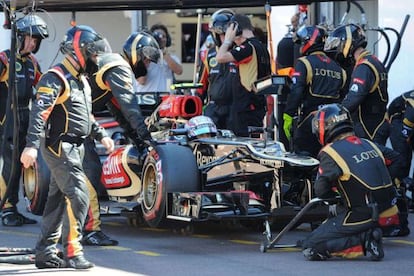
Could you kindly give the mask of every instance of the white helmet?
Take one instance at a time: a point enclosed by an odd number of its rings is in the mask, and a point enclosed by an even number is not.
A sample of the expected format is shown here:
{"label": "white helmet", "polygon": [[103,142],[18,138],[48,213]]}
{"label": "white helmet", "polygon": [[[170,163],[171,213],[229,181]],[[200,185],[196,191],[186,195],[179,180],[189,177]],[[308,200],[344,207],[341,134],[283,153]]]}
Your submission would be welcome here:
{"label": "white helmet", "polygon": [[190,139],[194,139],[204,134],[208,134],[212,136],[216,136],[217,134],[217,128],[214,122],[210,118],[206,116],[201,115],[191,118],[185,125],[185,129],[187,129],[187,134]]}

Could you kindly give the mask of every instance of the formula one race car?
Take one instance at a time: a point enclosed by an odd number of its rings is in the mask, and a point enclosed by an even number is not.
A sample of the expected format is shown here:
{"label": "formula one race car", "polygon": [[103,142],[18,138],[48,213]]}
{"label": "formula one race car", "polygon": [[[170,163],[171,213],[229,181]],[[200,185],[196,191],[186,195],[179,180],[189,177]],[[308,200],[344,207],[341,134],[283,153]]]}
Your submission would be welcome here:
{"label": "formula one race car", "polygon": [[[152,227],[158,227],[168,221],[195,222],[199,221],[232,219],[247,222],[272,219],[276,222],[287,223],[312,197],[312,175],[319,162],[315,159],[307,156],[300,156],[286,151],[282,143],[276,141],[258,138],[236,137],[230,130],[218,130],[208,117],[200,116],[201,110],[196,96],[189,96],[179,99],[181,107],[171,101],[173,96],[163,97],[164,103],[169,101],[171,115],[159,117],[151,123],[157,123],[157,130],[152,133],[153,138],[144,157],[133,144],[120,145],[113,153],[103,158],[101,181],[105,187],[111,201],[124,206],[121,214],[133,219],[139,217]],[[41,214],[47,192],[49,172],[40,157],[34,169],[27,169],[23,174],[25,193],[33,213]],[[167,106],[161,103],[157,108],[157,114],[169,114],[161,110]]]}

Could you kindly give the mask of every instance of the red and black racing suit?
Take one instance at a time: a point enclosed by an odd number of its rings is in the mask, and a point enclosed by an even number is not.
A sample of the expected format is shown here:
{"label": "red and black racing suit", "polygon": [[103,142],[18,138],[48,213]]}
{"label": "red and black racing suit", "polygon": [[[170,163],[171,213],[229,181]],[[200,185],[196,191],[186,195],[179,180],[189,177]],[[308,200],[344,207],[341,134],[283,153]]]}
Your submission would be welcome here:
{"label": "red and black racing suit", "polygon": [[106,107],[125,132],[125,134],[139,149],[143,144],[143,140],[149,140],[151,136],[144,122],[144,118],[141,112],[138,102],[138,98],[133,89],[133,83],[134,75],[131,68],[121,55],[114,53],[102,55],[99,60],[99,69],[89,80],[92,90],[93,110],[101,110]]}
{"label": "red and black racing suit", "polygon": [[[315,135],[312,134],[312,124],[313,112],[317,110],[321,105],[340,102],[342,97],[341,92],[346,80],[346,73],[336,62],[331,59],[322,51],[315,51],[306,56],[300,57],[296,62],[294,72],[292,78],[293,83],[291,91],[287,99],[287,103],[284,112],[293,118],[298,115],[297,127],[294,131],[293,136],[293,143],[295,152],[307,154],[316,157],[321,147]],[[297,113],[300,107],[300,114]]]}
{"label": "red and black racing suit", "polygon": [[230,113],[232,102],[232,87],[239,84],[239,79],[237,66],[233,62],[225,63],[218,63],[216,59],[217,47],[214,47],[202,53],[202,63],[200,69],[200,78],[199,82],[203,84],[203,88],[198,91],[201,97],[207,97],[207,104],[204,110],[204,115],[210,117],[219,129],[229,129],[232,125]]}
{"label": "red and black racing suit", "polygon": [[387,119],[387,106],[389,98],[387,89],[388,81],[388,75],[386,70],[383,65],[376,56],[372,55],[369,51],[363,51],[357,59],[354,69],[351,76],[349,90],[345,98],[342,103],[350,112],[353,120],[356,135],[360,137],[369,139],[383,145],[385,145],[389,135],[389,123]]}
{"label": "red and black racing suit", "polygon": [[336,188],[342,199],[344,204],[336,216],[330,217],[309,235],[303,243],[303,249],[311,248],[320,254],[327,256],[357,257],[363,255],[365,251],[365,243],[368,231],[377,225],[376,218],[373,211],[372,204],[377,204],[377,209],[380,219],[384,214],[397,209],[395,202],[395,187],[388,172],[383,155],[378,147],[368,140],[353,135],[329,144],[322,148],[318,156],[320,161],[317,179],[314,187],[316,196],[323,199],[331,199],[337,196]]}
{"label": "red and black racing suit", "polygon": [[264,95],[257,95],[254,91],[254,82],[262,78],[270,76],[271,73],[270,58],[268,51],[265,45],[260,42],[257,38],[253,37],[254,38],[249,38],[239,46],[234,47],[230,51],[236,62],[235,62],[238,67],[239,75],[239,81],[233,86],[233,90],[231,114],[233,124],[231,130],[238,136],[249,136],[248,126],[252,126],[263,127],[263,121],[266,111],[266,100]]}
{"label": "red and black racing suit", "polygon": [[[0,166],[2,177],[0,177],[0,196],[2,199],[5,194],[7,187],[10,189],[8,199],[4,205],[4,209],[11,209],[15,212],[19,197],[19,183],[21,175],[20,165],[15,171],[15,173],[10,180],[11,167],[13,160],[12,161],[14,124],[12,113],[6,114],[7,110],[8,92],[9,69],[10,49],[0,53],[0,137],[5,139],[0,142],[5,147],[0,150],[0,154],[3,161],[3,167]],[[18,104],[18,121],[19,125],[18,134],[18,139],[17,156],[20,156],[26,144],[25,137],[26,137],[29,120],[29,105],[34,96],[34,87],[41,76],[40,68],[34,56],[32,54],[23,56],[16,54],[16,85],[15,90],[17,94]]]}
{"label": "red and black racing suit", "polygon": [[[89,80],[92,90],[92,102],[93,110],[100,111],[106,108],[108,109],[125,132],[124,134],[138,147],[142,146],[143,140],[151,137],[145,125],[138,103],[138,99],[133,89],[133,84],[134,74],[129,64],[121,55],[114,53],[100,55],[97,72],[90,76]],[[101,185],[100,179],[102,167],[99,157],[95,149],[95,142],[91,139],[85,140],[85,157],[83,165],[85,172],[93,186],[89,186],[90,200],[90,206],[84,228],[85,232],[100,231],[100,211],[97,193],[95,189],[99,189]]]}
{"label": "red and black racing suit", "polygon": [[[86,179],[82,166],[82,162],[84,151],[83,142],[86,137],[91,136],[99,140],[107,135],[104,129],[99,126],[92,115],[92,107],[90,89],[86,78],[77,71],[71,64],[68,59],[64,59],[62,63],[58,64],[43,75],[37,86],[36,99],[32,107],[29,127],[26,142],[27,147],[39,148],[51,172],[51,178],[48,196],[42,219],[41,234],[36,245],[36,257],[45,258],[52,254],[56,254],[56,245],[62,232],[62,241],[65,257],[70,258],[84,254],[81,242],[83,225],[86,217],[89,204],[89,200]],[[45,139],[41,138],[45,133]]]}

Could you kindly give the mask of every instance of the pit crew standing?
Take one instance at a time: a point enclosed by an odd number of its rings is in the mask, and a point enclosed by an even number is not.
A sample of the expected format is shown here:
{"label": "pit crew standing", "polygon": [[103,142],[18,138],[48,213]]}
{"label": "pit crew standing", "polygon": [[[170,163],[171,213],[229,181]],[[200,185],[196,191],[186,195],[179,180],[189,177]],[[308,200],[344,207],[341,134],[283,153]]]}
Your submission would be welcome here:
{"label": "pit crew standing", "polygon": [[378,225],[378,220],[385,214],[397,209],[395,202],[395,188],[387,169],[384,157],[378,147],[372,142],[367,139],[356,137],[349,111],[339,104],[328,104],[317,111],[312,122],[312,128],[314,133],[323,146],[318,156],[320,161],[317,178],[314,187],[316,196],[323,199],[333,199],[340,195],[343,202],[342,208],[330,208],[331,216],[308,236],[302,243],[304,256],[309,260],[324,260],[333,256],[348,258],[355,258],[369,253],[372,260],[377,261],[382,260],[384,256],[382,245],[382,232]]}
{"label": "pit crew standing", "polygon": [[[300,51],[302,55],[296,62],[292,79],[292,89],[288,96],[286,105],[283,116],[283,127],[285,134],[288,139],[293,139],[293,150],[298,153],[307,154],[316,157],[321,147],[317,139],[312,133],[311,121],[314,113],[321,105],[340,102],[342,98],[341,91],[345,84],[346,78],[346,73],[337,63],[326,55],[323,50],[325,39],[327,35],[325,30],[321,27],[317,26],[302,26],[296,33],[296,41],[301,44]],[[297,127],[291,136],[293,122],[295,117],[297,118]]]}
{"label": "pit crew standing", "polygon": [[388,106],[388,114],[391,126],[390,136],[389,136],[391,144],[393,149],[399,152],[404,158],[403,166],[404,170],[404,177],[409,177],[410,170],[412,158],[413,144],[412,138],[413,134],[414,120],[414,90],[403,93],[394,99]]}
{"label": "pit crew standing", "polygon": [[[111,53],[100,55],[97,66],[91,66],[87,69],[89,76],[89,80],[92,90],[92,101],[93,109],[97,111],[107,108],[115,119],[123,129],[124,133],[143,155],[145,148],[144,140],[150,140],[151,136],[144,122],[144,118],[141,112],[133,87],[133,80],[145,74],[145,60],[150,60],[156,63],[159,57],[159,48],[154,38],[149,34],[145,32],[137,32],[129,36],[124,45],[124,49],[123,56],[116,53]],[[82,243],[85,245],[98,245],[105,246],[118,244],[118,242],[110,238],[100,230],[100,211],[98,199],[95,189],[91,187],[90,192],[92,195],[86,223],[85,223]],[[100,160],[95,149],[95,144],[93,140],[89,140],[85,147],[85,159],[91,162]],[[84,163],[85,170],[90,174],[89,179],[95,174],[101,175],[97,172],[93,163]],[[100,168],[100,163],[96,166]]]}
{"label": "pit crew standing", "polygon": [[412,190],[412,177],[410,177],[410,171],[412,158],[413,146],[414,109],[414,90],[402,93],[402,94],[394,99],[388,106],[388,114],[390,121],[390,141],[393,149],[401,154],[402,158],[403,173],[402,180],[399,184],[399,209],[401,214],[406,216],[400,218],[400,229],[394,229],[391,233],[401,236],[407,235],[410,233],[407,220],[408,214],[408,209],[412,209],[412,197],[410,203],[407,203],[406,190]]}
{"label": "pit crew standing", "polygon": [[387,106],[389,98],[387,89],[388,81],[388,75],[386,69],[378,58],[365,49],[367,42],[363,29],[359,26],[354,24],[348,24],[337,28],[330,34],[326,41],[325,50],[328,51],[332,49],[337,51],[337,59],[355,59],[355,65],[350,78],[349,90],[346,95],[342,103],[350,112],[355,126],[355,132],[357,136],[369,139],[383,145],[385,145],[389,135],[389,123],[387,117]]}
{"label": "pit crew standing", "polygon": [[[51,173],[51,177],[48,196],[42,219],[41,234],[37,242],[35,264],[37,268],[54,268],[69,267],[77,269],[89,269],[95,265],[85,259],[83,249],[80,241],[82,237],[82,230],[88,210],[89,200],[86,179],[82,166],[82,161],[84,152],[83,143],[84,139],[90,135],[100,141],[109,153],[114,149],[114,144],[112,139],[108,137],[104,129],[99,126],[91,113],[92,109],[90,88],[84,74],[87,64],[96,63],[98,54],[109,50],[106,39],[89,27],[81,25],[69,29],[60,45],[60,49],[64,56],[64,60],[43,74],[36,87],[36,97],[30,115],[30,123],[26,138],[26,146],[21,155],[20,160],[26,169],[35,163],[39,147]],[[57,242],[62,235],[63,252],[64,260],[57,255]]]}
{"label": "pit crew standing", "polygon": [[217,51],[223,42],[226,29],[234,13],[233,11],[227,9],[223,9],[215,12],[212,16],[210,31],[215,44],[215,46],[201,53],[201,57],[202,63],[199,72],[199,82],[203,84],[203,86],[198,92],[202,98],[207,98],[207,103],[204,109],[204,115],[210,117],[219,129],[228,129],[232,126],[231,121],[230,111],[232,104],[232,86],[240,84],[237,67],[234,62],[222,63],[218,63],[216,57]]}
{"label": "pit crew standing", "polygon": [[270,57],[268,50],[258,39],[254,37],[253,30],[250,20],[246,15],[240,14],[235,14],[231,19],[228,27],[225,33],[225,39],[218,51],[216,58],[218,63],[226,63],[233,62],[238,66],[239,78],[239,83],[233,86],[233,92],[231,113],[232,119],[232,126],[231,130],[238,136],[249,136],[248,126],[262,127],[265,114],[266,101],[265,96],[256,94],[256,90],[254,82],[262,78],[270,76],[271,72]]}
{"label": "pit crew standing", "polygon": [[[29,106],[34,94],[33,89],[40,77],[41,73],[39,65],[34,55],[39,49],[42,39],[49,37],[46,23],[38,16],[33,14],[29,14],[17,20],[16,24],[17,32],[17,48],[18,52],[16,56],[16,92],[18,95],[18,116],[19,122],[18,139],[19,143],[17,148],[19,156],[25,145],[25,138],[27,131],[29,120]],[[16,208],[19,198],[19,184],[21,173],[21,168],[17,169],[10,180],[10,175],[12,163],[13,139],[13,115],[6,114],[8,97],[9,66],[10,50],[7,50],[0,53],[0,129],[1,143],[4,148],[0,149],[0,157],[3,163],[0,167],[0,198],[4,198],[7,189],[10,189],[8,197],[3,207],[1,219],[4,226],[21,226],[24,224],[34,224],[36,221],[22,215]]]}
{"label": "pit crew standing", "polygon": [[102,55],[98,65],[99,69],[90,80],[92,91],[93,104],[94,108],[101,109],[103,105],[110,111],[125,132],[124,133],[141,152],[146,146],[144,141],[151,140],[151,136],[144,121],[144,118],[139,107],[137,98],[133,89],[133,79],[142,76],[145,67],[144,60],[148,59],[156,63],[159,58],[159,48],[154,38],[149,34],[145,32],[135,32],[128,37],[124,44],[122,55],[113,53]]}

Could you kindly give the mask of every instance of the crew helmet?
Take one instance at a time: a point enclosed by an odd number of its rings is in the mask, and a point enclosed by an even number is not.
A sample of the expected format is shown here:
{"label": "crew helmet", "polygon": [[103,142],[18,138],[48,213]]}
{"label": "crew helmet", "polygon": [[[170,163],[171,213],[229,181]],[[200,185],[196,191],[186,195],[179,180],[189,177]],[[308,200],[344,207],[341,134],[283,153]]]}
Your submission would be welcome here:
{"label": "crew helmet", "polygon": [[153,62],[157,63],[160,56],[160,49],[158,44],[155,38],[150,34],[144,31],[134,32],[129,36],[124,44],[123,49],[124,57],[127,59],[133,70],[136,78],[140,77],[140,70],[145,68],[143,61],[146,58]]}
{"label": "crew helmet", "polygon": [[339,135],[343,133],[350,132],[354,130],[352,121],[349,112],[346,108],[339,104],[328,104],[323,106],[317,111],[312,120],[312,132],[316,136],[318,140],[321,145],[325,145],[331,142]]}
{"label": "crew helmet", "polygon": [[60,49],[63,54],[67,54],[73,57],[84,71],[88,62],[97,63],[91,59],[92,56],[111,52],[111,48],[107,40],[103,36],[98,33],[92,28],[88,26],[84,25],[79,25],[71,28],[67,31],[62,42],[61,41]]}
{"label": "crew helmet", "polygon": [[343,25],[338,27],[330,33],[325,42],[324,50],[327,52],[336,52],[336,55],[340,55],[342,59],[351,58],[357,48],[361,47],[365,48],[367,46],[367,42],[365,34],[363,28],[355,24],[349,24],[347,25]]}
{"label": "crew helmet", "polygon": [[212,136],[216,136],[217,134],[217,128],[215,124],[210,117],[204,116],[205,115],[200,115],[192,118],[185,124],[185,129],[187,129],[187,134],[190,139],[194,139],[200,137],[198,136],[206,134]]}
{"label": "crew helmet", "polygon": [[300,51],[302,55],[306,55],[313,52],[317,51],[321,51],[324,49],[324,45],[327,34],[325,29],[319,26],[307,26],[303,25],[305,26],[300,27],[296,33],[296,42],[301,44]]}
{"label": "crew helmet", "polygon": [[47,24],[45,22],[42,18],[34,14],[28,14],[23,17],[18,19],[16,22],[17,35],[19,46],[19,51],[21,51],[24,47],[25,36],[27,35],[39,39],[36,46],[32,53],[36,53],[39,49],[42,39],[47,38],[49,35]]}
{"label": "crew helmet", "polygon": [[209,29],[212,35],[215,45],[219,46],[220,47],[222,43],[221,44],[220,36],[221,34],[225,34],[226,30],[235,14],[231,9],[222,9],[218,10],[212,14]]}

